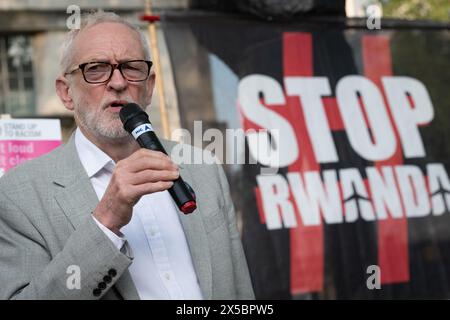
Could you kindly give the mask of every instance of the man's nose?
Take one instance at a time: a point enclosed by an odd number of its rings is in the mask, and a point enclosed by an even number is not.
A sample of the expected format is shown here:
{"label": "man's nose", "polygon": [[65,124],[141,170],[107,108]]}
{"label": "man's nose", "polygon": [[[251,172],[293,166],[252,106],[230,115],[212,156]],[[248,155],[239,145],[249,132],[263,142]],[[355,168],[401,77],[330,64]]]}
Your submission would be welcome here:
{"label": "man's nose", "polygon": [[116,68],[113,72],[113,73],[107,85],[109,89],[112,89],[117,91],[121,91],[125,89],[127,87],[128,83],[126,79],[123,76],[118,68]]}

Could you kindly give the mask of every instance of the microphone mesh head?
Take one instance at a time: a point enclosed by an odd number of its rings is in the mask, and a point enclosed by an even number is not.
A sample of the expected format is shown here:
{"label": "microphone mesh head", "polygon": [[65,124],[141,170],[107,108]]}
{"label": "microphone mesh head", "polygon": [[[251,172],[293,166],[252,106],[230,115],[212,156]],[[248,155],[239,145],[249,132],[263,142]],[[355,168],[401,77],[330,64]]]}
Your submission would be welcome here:
{"label": "microphone mesh head", "polygon": [[146,112],[138,105],[134,103],[128,103],[121,108],[119,115],[120,118],[125,130],[131,133],[132,130],[139,124],[146,123],[150,123],[149,118]]}
{"label": "microphone mesh head", "polygon": [[145,113],[141,107],[135,103],[128,103],[121,108],[119,115],[122,122],[123,123],[124,123],[132,117],[139,115],[142,113]]}

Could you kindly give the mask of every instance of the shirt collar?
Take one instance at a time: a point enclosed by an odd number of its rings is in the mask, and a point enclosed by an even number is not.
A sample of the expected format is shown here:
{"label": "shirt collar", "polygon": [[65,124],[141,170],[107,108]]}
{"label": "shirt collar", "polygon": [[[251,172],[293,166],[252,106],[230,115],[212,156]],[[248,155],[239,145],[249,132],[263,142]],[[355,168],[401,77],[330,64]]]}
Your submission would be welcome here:
{"label": "shirt collar", "polygon": [[104,169],[110,172],[112,172],[115,166],[115,162],[105,153],[89,140],[88,140],[78,127],[75,133],[75,143],[78,154],[81,162],[90,179],[100,171],[100,170]]}

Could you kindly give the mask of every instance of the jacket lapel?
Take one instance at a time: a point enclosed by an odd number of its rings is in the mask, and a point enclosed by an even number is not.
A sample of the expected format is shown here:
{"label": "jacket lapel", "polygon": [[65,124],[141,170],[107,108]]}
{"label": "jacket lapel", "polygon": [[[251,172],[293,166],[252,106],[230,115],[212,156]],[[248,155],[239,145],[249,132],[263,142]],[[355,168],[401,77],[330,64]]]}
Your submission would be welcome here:
{"label": "jacket lapel", "polygon": [[97,196],[83,167],[79,159],[76,149],[74,135],[72,135],[69,141],[62,147],[54,173],[53,183],[61,187],[54,197],[75,229],[80,225],[81,218],[94,209],[98,202]]}
{"label": "jacket lapel", "polygon": [[[64,147],[61,148],[59,160],[56,166],[53,182],[61,187],[59,192],[55,194],[55,198],[75,230],[80,224],[83,217],[93,211],[99,201],[87,175],[79,159],[75,144],[75,138],[74,133]],[[115,285],[117,289],[124,299],[137,300],[139,296],[130,275],[127,269],[122,275]]]}

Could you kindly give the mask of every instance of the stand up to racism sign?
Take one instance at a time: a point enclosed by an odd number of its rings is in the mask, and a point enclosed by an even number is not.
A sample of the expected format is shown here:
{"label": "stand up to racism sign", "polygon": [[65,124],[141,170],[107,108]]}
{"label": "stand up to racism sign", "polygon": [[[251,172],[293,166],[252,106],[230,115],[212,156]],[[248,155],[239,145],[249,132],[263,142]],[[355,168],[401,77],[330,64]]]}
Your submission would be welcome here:
{"label": "stand up to racism sign", "polygon": [[0,176],[12,168],[30,159],[36,158],[49,152],[61,144],[61,132],[60,121],[57,119],[2,119],[0,122]]}
{"label": "stand up to racism sign", "polygon": [[[257,298],[450,298],[450,184],[449,175],[450,97],[447,87],[450,80],[450,36],[448,28],[425,28],[412,24],[398,28],[393,23],[387,30],[371,31],[337,22],[308,20],[303,23],[267,23],[220,17],[208,18],[203,16],[193,18],[167,17],[163,23],[173,65],[184,127],[190,128],[195,110],[205,115],[212,114],[210,121],[227,121],[226,127],[234,127],[230,119],[234,116],[244,130],[254,129],[246,137],[246,149],[257,165],[244,164],[229,171],[237,211],[242,219],[242,235]],[[259,129],[278,130],[271,143],[280,168],[276,174],[261,174],[260,168],[270,166],[271,162],[257,156],[255,144],[268,134],[254,131]],[[211,75],[211,90],[196,87],[187,78],[207,70]],[[176,52],[183,35],[196,43],[182,52]],[[369,286],[370,270],[378,271],[379,285]],[[209,63],[209,69],[202,65],[200,56]],[[196,102],[191,102],[194,92],[198,92]],[[221,110],[232,107],[234,112]],[[213,105],[213,112],[206,112]]]}

